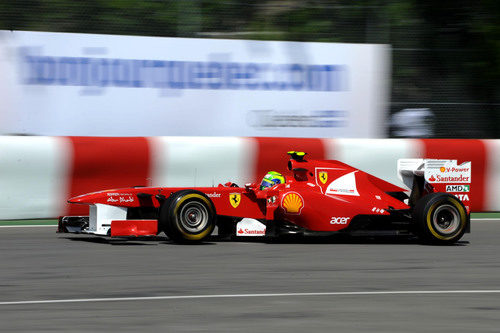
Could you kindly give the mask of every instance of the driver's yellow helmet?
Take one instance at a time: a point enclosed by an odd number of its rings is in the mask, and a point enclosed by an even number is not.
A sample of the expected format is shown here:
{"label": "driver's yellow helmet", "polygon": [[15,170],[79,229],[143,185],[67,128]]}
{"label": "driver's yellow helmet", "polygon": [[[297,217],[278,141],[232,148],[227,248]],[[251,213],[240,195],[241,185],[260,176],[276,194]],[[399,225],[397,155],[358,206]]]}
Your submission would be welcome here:
{"label": "driver's yellow helmet", "polygon": [[281,174],[279,172],[273,171],[269,171],[264,177],[260,185],[260,189],[263,190],[274,185],[279,184],[285,183],[285,177]]}

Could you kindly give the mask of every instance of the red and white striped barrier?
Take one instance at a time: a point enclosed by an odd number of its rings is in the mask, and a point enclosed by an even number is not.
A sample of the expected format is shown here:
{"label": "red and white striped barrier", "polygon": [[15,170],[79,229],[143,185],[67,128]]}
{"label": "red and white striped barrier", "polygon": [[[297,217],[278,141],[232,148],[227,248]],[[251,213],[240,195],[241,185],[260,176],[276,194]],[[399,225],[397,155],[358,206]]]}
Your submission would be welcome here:
{"label": "red and white striped barrier", "polygon": [[269,170],[285,170],[288,150],[306,151],[312,159],[338,159],[393,183],[402,185],[397,177],[396,162],[398,158],[441,158],[472,162],[472,208],[474,212],[489,211],[500,211],[500,140],[388,139],[324,139],[278,138],[204,137],[133,137],[129,138],[93,137],[25,137],[5,136],[0,138],[0,219],[46,218],[69,214],[87,214],[87,207],[66,204],[66,199],[80,194],[103,189],[143,185],[186,186],[209,186],[228,181],[242,184],[259,180]]}

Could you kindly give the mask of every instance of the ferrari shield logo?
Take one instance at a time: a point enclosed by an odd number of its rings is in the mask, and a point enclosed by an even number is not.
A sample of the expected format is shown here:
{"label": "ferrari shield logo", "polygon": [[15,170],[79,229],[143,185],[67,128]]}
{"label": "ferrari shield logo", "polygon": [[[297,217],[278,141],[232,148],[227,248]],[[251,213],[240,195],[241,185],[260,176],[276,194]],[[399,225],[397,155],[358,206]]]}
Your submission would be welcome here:
{"label": "ferrari shield logo", "polygon": [[319,179],[322,184],[326,184],[326,183],[328,179],[328,173],[323,171],[321,172],[319,172]]}
{"label": "ferrari shield logo", "polygon": [[239,193],[231,193],[229,196],[229,200],[231,205],[233,208],[237,208],[239,206],[241,199],[241,194]]}

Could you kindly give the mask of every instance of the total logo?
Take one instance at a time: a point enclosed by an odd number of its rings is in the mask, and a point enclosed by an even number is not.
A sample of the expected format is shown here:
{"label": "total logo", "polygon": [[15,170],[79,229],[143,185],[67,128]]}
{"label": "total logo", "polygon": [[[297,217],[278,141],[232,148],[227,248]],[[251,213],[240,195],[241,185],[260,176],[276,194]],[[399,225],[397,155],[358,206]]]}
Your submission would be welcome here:
{"label": "total logo", "polygon": [[446,188],[446,192],[470,192],[470,185],[447,185]]}
{"label": "total logo", "polygon": [[466,194],[455,194],[455,196],[463,202],[466,201],[470,201],[469,196]]}
{"label": "total logo", "polygon": [[350,217],[331,217],[330,224],[334,225],[337,224],[343,225],[347,224],[350,219]]}

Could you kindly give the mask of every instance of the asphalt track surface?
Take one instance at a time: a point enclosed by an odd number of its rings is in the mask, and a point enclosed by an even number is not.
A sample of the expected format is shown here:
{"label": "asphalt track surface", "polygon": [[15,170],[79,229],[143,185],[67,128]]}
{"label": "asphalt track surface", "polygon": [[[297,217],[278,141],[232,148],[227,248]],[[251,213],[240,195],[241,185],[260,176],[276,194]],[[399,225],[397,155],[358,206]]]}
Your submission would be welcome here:
{"label": "asphalt track surface", "polygon": [[130,241],[114,240],[83,235],[55,234],[55,227],[13,228],[0,228],[0,332],[85,332],[108,331],[135,332],[392,332],[500,332],[500,221],[473,221],[471,234],[466,235],[456,246],[435,246],[421,245],[412,240],[390,239],[346,239],[275,243],[251,241],[228,242],[214,241],[192,246],[171,244],[166,238],[159,237],[151,241],[137,240]]}

